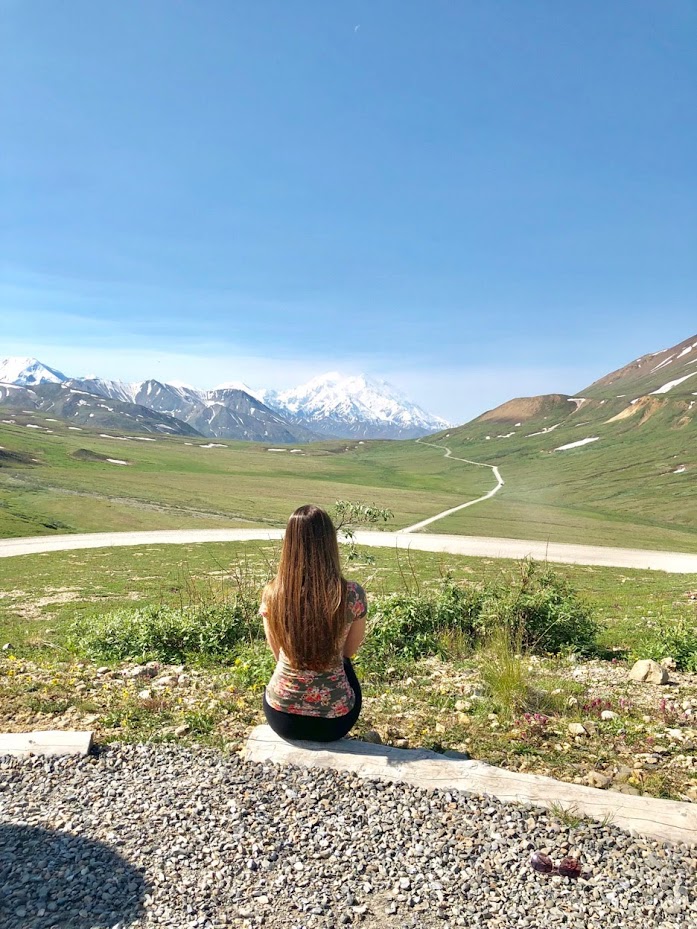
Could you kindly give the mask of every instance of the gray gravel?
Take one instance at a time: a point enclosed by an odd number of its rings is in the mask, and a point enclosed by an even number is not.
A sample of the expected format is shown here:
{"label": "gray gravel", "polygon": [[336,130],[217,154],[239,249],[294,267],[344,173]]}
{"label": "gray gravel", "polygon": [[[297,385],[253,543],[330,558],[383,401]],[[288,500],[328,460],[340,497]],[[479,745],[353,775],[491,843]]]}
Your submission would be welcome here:
{"label": "gray gravel", "polygon": [[[161,745],[113,746],[88,759],[0,759],[0,925],[5,929],[126,929],[130,927],[265,927],[289,929],[359,925],[370,927],[563,927],[567,929],[680,929],[697,926],[697,847],[673,847],[634,838],[613,827],[585,822],[571,828],[540,810],[454,793],[424,791],[406,785],[361,781],[350,775],[250,763],[208,749]],[[528,859],[535,848],[557,859],[569,853],[581,858],[587,875],[577,881],[532,871]]]}

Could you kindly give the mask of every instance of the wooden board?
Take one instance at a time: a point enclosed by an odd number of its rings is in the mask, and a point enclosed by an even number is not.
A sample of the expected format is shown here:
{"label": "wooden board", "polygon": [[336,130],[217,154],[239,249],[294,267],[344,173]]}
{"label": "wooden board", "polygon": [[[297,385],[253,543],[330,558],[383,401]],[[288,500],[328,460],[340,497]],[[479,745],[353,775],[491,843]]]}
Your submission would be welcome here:
{"label": "wooden board", "polygon": [[607,820],[620,828],[661,841],[677,843],[697,844],[697,804],[630,795],[563,782],[547,777],[504,770],[479,761],[448,758],[428,750],[405,750],[353,740],[324,743],[283,741],[265,724],[252,731],[243,750],[244,757],[252,761],[325,768],[351,772],[360,777],[404,782],[425,788],[454,789],[494,797],[505,802],[528,804],[546,807],[556,804],[575,813],[601,821]]}
{"label": "wooden board", "polygon": [[93,735],[92,731],[64,730],[48,730],[25,733],[0,733],[0,755],[10,755],[18,757],[26,757],[30,755],[86,755],[90,751]]}

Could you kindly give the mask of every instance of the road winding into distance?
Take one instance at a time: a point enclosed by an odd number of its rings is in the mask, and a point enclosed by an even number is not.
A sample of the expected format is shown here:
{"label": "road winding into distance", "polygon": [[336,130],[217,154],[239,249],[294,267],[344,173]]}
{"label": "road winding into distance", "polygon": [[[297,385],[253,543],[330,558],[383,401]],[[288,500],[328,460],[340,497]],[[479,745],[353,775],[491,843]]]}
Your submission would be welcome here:
{"label": "road winding into distance", "polygon": [[476,466],[490,468],[497,481],[496,486],[486,494],[474,500],[463,503],[403,529],[399,532],[406,533],[416,532],[430,524],[463,509],[484,501],[495,495],[505,483],[500,474],[498,467],[487,464],[453,456],[449,447],[427,442],[417,439],[415,443],[445,450],[444,458],[449,458],[454,461],[461,461]]}
{"label": "road winding into distance", "polygon": [[[377,531],[356,531],[354,540],[361,546],[400,549],[502,559],[520,559],[528,557],[556,563],[659,570],[671,573],[697,573],[697,554],[693,554],[526,540],[441,534],[415,535],[418,530],[448,515],[492,497],[505,484],[497,467],[452,456],[449,448],[431,443],[419,443],[446,450],[445,458],[491,469],[498,484],[484,496],[452,508],[397,532]],[[91,533],[43,536],[0,540],[0,558],[71,550],[144,545],[218,543],[223,542],[272,541],[282,540],[284,529],[201,529],[197,530],[165,530]]]}

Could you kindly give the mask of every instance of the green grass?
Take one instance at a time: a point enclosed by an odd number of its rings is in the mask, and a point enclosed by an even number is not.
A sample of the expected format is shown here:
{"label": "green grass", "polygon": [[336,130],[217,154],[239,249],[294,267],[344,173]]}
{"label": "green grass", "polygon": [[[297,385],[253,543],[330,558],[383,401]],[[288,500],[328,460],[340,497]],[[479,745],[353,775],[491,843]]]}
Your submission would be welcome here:
{"label": "green grass", "polygon": [[[0,538],[82,531],[182,528],[281,526],[298,504],[309,501],[330,508],[337,499],[362,500],[392,509],[395,515],[388,529],[398,529],[480,496],[495,485],[490,470],[445,458],[438,449],[414,442],[336,441],[301,446],[301,454],[271,453],[258,444],[222,441],[226,448],[200,448],[209,441],[159,437],[153,442],[102,438],[90,431],[73,432],[54,422],[51,435],[19,425],[0,425],[0,447],[31,462],[23,465],[16,458],[0,459]],[[586,426],[576,413],[547,435],[529,435],[554,422],[555,410],[515,428],[512,424],[484,422],[458,428],[434,440],[449,445],[454,455],[498,465],[506,483],[494,498],[432,524],[427,531],[697,552],[697,471],[695,425],[667,407],[640,424],[631,419],[607,423],[628,401],[614,399],[588,406]],[[582,448],[556,453],[555,447],[589,435],[600,435],[600,442]],[[103,456],[130,461],[127,467],[89,458]],[[678,464],[688,467],[684,473],[674,474]]]}
{"label": "green grass", "polygon": [[[239,747],[250,727],[262,721],[261,693],[272,672],[274,660],[261,637],[255,610],[261,589],[277,564],[278,544],[258,542],[84,550],[0,559],[0,641],[13,647],[0,653],[0,715],[6,728],[95,728],[98,742],[187,739],[228,748]],[[526,578],[526,566],[515,562],[377,549],[375,564],[349,563],[344,570],[365,585],[372,608],[368,640],[356,656],[364,694],[364,707],[355,735],[376,728],[387,742],[405,738],[411,746],[462,750],[493,764],[574,780],[591,770],[608,771],[619,762],[632,765],[638,753],[651,752],[669,724],[689,732],[690,722],[679,708],[626,681],[625,661],[647,630],[694,628],[697,576],[574,566],[553,566],[555,577],[577,589],[580,603],[591,610],[601,629],[600,642],[619,662],[598,662],[618,672],[612,690],[593,702],[573,674],[580,662],[562,657],[538,658],[519,652],[517,642],[490,640],[473,652],[469,621],[460,629],[456,612],[482,588],[519,590]],[[685,743],[679,741],[661,756],[661,770],[636,770],[630,779],[633,790],[679,798],[692,788],[693,775],[678,762]],[[124,666],[152,656],[184,667],[163,669],[178,682],[160,686],[121,675]],[[391,627],[377,607],[396,598],[407,608],[419,600],[437,604],[435,611],[397,618]],[[409,645],[409,624],[435,634],[406,660],[401,647],[389,654],[390,627]],[[568,722],[581,720],[590,732],[587,740],[569,738]],[[617,720],[602,722],[599,711],[607,706],[618,712]],[[454,584],[466,588],[462,601],[449,595]],[[247,605],[244,614],[234,611],[235,596]],[[680,700],[693,693],[682,686]],[[84,634],[75,641],[76,623]]]}
{"label": "green grass", "polygon": [[[187,603],[222,599],[241,588],[249,598],[258,593],[276,568],[280,543],[251,542],[172,546],[142,546],[49,553],[0,559],[0,638],[17,646],[47,643],[47,647],[62,647],[71,623],[81,616],[158,603],[175,608]],[[592,609],[601,628],[600,644],[607,648],[629,649],[637,637],[663,624],[674,625],[694,619],[696,609],[697,575],[673,575],[659,572],[584,566],[554,565],[555,575],[568,581]],[[518,562],[418,552],[398,552],[391,549],[372,549],[376,564],[346,564],[347,575],[361,581],[371,597],[439,590],[446,575],[455,582],[520,584],[521,568]]]}
{"label": "green grass", "polygon": [[[634,547],[697,551],[697,420],[685,418],[680,404],[663,407],[643,422],[630,418],[608,423],[627,403],[626,398],[601,403],[594,401],[569,417],[553,410],[521,424],[477,421],[434,439],[450,447],[454,455],[498,465],[506,485],[485,505],[468,508],[429,527],[430,531]],[[560,446],[596,435],[599,441],[581,448],[554,451]],[[545,435],[532,435],[561,421],[561,425]],[[687,467],[684,473],[674,474],[679,464]]]}
{"label": "green grass", "polygon": [[[0,537],[81,531],[283,525],[290,511],[307,500],[330,508],[336,499],[363,500],[390,508],[396,515],[388,528],[397,529],[482,495],[494,485],[490,470],[445,458],[439,449],[413,442],[335,441],[301,446],[302,454],[270,453],[259,444],[223,441],[224,448],[199,448],[208,441],[157,436],[156,441],[106,439],[88,430],[73,432],[54,422],[50,433],[0,423],[0,446],[15,457],[0,459]],[[695,424],[667,406],[640,424],[632,418],[608,423],[627,400],[610,400],[604,406],[596,400],[581,408],[588,424],[576,414],[564,417],[555,408],[521,425],[481,422],[458,428],[434,440],[448,445],[456,456],[498,465],[506,483],[492,499],[432,524],[426,531],[697,552],[697,463],[694,459]],[[600,435],[597,444],[555,453],[555,447],[588,435]],[[548,435],[530,435],[553,424],[556,416],[563,423]],[[128,467],[100,460],[98,456],[129,460]],[[688,469],[675,475],[678,463]]]}
{"label": "green grass", "polygon": [[[240,442],[225,442],[226,448],[201,448],[207,439],[190,444],[184,439],[158,437],[155,442],[123,441],[102,438],[89,432],[72,433],[57,426],[51,436],[18,426],[0,425],[0,446],[37,460],[29,466],[0,465],[0,538],[62,532],[159,528],[254,526],[282,526],[298,504],[310,501],[329,508],[339,499],[362,499],[393,510],[395,527],[406,526],[465,499],[473,499],[487,491],[490,481],[485,469],[465,466],[454,468],[436,452],[413,443],[372,442],[364,443],[327,442],[302,447],[302,454],[269,453],[264,446]],[[126,466],[74,456],[82,450],[131,462]]]}

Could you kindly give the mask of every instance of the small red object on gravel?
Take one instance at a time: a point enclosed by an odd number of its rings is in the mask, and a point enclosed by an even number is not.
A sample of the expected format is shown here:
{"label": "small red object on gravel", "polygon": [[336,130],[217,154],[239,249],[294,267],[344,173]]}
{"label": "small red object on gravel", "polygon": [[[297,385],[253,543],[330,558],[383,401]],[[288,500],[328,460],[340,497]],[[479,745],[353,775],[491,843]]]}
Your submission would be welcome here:
{"label": "small red object on gravel", "polygon": [[565,857],[560,862],[558,866],[558,871],[561,875],[573,878],[577,878],[581,876],[582,871],[581,864],[578,859],[571,857]]}
{"label": "small red object on gravel", "polygon": [[531,857],[531,866],[537,871],[544,873],[550,873],[555,869],[552,861],[546,854],[539,852],[534,852]]}

